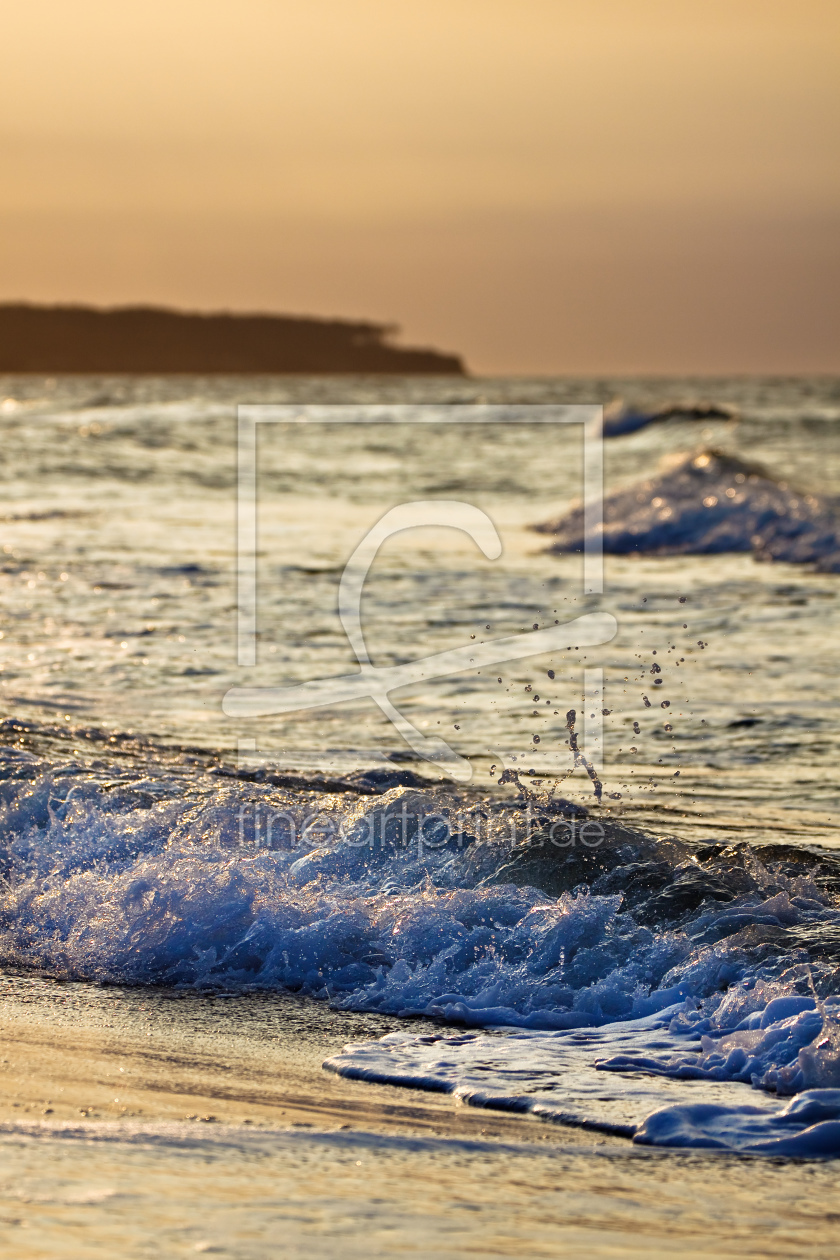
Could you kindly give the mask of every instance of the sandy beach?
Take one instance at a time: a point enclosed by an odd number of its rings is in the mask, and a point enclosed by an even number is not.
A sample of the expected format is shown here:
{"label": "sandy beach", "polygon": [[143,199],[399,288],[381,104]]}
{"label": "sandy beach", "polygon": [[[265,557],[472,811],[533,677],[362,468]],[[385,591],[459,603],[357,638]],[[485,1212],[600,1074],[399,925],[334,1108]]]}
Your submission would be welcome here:
{"label": "sandy beach", "polygon": [[[402,1025],[418,1032],[436,1029],[434,1024],[331,1011],[324,1004],[282,993],[233,996],[184,994],[165,990],[136,990],[23,977],[5,978],[2,1024],[0,1123],[35,1122],[51,1125],[92,1122],[197,1122],[277,1128],[362,1129],[383,1133],[421,1134],[453,1138],[491,1137],[523,1140],[522,1122],[516,1118],[464,1108],[445,1096],[398,1088],[368,1086],[322,1071],[322,1061],[351,1041],[372,1040]],[[557,1141],[553,1126],[529,1126],[528,1141]]]}
{"label": "sandy beach", "polygon": [[420,1033],[433,1025],[330,1011],[324,1004],[283,994],[205,995],[99,986],[20,975],[5,979],[0,1054],[4,1085],[0,1107],[0,1239],[6,1256],[186,1255],[203,1252],[241,1257],[281,1255],[454,1256],[640,1256],[679,1253],[698,1257],[833,1256],[840,1200],[836,1167],[722,1155],[643,1150],[624,1140],[538,1120],[467,1108],[444,1096],[351,1082],[322,1071],[321,1062],[349,1041],[368,1040],[402,1025]]}

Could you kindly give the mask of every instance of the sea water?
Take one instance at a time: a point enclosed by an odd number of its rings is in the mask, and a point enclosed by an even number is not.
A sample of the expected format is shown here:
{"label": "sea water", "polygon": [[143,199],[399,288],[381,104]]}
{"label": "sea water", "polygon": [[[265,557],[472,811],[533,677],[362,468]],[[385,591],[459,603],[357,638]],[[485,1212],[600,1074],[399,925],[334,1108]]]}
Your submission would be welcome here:
{"label": "sea water", "polygon": [[[3,693],[1,954],[8,964],[108,982],[218,988],[286,987],[347,1008],[432,1017],[467,1030],[415,1042],[407,1030],[330,1063],[347,1074],[456,1091],[469,1102],[534,1110],[637,1134],[637,1140],[822,1154],[840,1149],[836,958],[840,945],[836,846],[838,716],[834,637],[839,578],[805,564],[759,563],[748,553],[607,556],[604,595],[584,595],[579,554],[552,554],[533,526],[567,511],[580,492],[580,438],[535,427],[432,425],[277,426],[260,435],[259,634],[256,666],[236,664],[236,404],[240,402],[598,402],[623,389],[641,406],[701,393],[738,408],[738,419],[661,421],[605,443],[607,488],[646,483],[668,459],[707,449],[762,463],[769,477],[817,497],[831,512],[839,460],[840,387],[833,381],[704,382],[88,380],[4,380],[1,688]],[[372,571],[363,602],[368,646],[375,664],[390,664],[603,611],[618,620],[611,643],[414,687],[398,703],[418,729],[440,735],[475,768],[469,785],[441,781],[370,702],[249,721],[224,717],[221,700],[231,686],[278,686],[352,671],[355,661],[336,613],[336,586],[352,545],[395,503],[442,498],[474,502],[495,521],[505,550],[491,562],[458,536],[430,529],[388,544]],[[602,785],[600,798],[570,751],[570,711]],[[597,705],[586,690],[585,671],[604,671]]]}

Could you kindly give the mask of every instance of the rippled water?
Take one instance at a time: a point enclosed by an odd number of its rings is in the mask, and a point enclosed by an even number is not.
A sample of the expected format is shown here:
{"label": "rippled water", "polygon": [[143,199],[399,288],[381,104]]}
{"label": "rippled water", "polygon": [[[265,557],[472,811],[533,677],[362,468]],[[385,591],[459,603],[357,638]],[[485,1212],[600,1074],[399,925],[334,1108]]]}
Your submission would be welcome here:
{"label": "rippled water", "polygon": [[[470,634],[504,636],[598,607],[617,616],[616,640],[577,656],[503,668],[503,681],[464,675],[400,695],[400,706],[422,730],[440,727],[455,750],[474,759],[479,782],[501,755],[530,750],[537,733],[550,769],[568,769],[564,724],[568,707],[581,708],[582,666],[605,669],[605,781],[637,818],[679,834],[832,840],[837,808],[838,694],[833,652],[838,579],[787,564],[757,565],[750,556],[607,557],[605,596],[581,598],[579,557],[544,555],[545,541],[526,527],[560,512],[580,493],[580,437],[572,430],[486,428],[375,426],[264,428],[260,438],[260,642],[257,668],[238,669],[234,643],[235,402],[274,400],[601,400],[618,391],[642,401],[699,394],[739,405],[740,423],[663,423],[606,443],[607,487],[649,475],[663,456],[710,443],[765,462],[770,470],[821,494],[838,484],[840,391],[834,382],[720,383],[452,382],[40,380],[4,381],[2,628],[3,691],[7,715],[141,733],[232,752],[243,738],[289,765],[325,748],[406,753],[401,739],[371,703],[243,723],[224,718],[220,700],[229,686],[280,684],[352,669],[355,662],[336,615],[336,583],[353,541],[393,503],[420,497],[464,498],[485,509],[501,530],[505,554],[491,563],[453,531],[429,530],[391,540],[373,568],[364,603],[372,659],[380,665],[470,643]],[[654,647],[665,662],[670,711],[662,716],[642,705]],[[563,791],[589,795],[581,771]]]}

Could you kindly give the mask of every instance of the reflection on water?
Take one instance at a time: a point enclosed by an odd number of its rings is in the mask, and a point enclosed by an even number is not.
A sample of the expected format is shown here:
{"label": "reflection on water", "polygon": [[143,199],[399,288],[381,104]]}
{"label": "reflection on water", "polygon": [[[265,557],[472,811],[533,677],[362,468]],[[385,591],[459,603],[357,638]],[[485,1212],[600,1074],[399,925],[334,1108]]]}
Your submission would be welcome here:
{"label": "reflection on water", "polygon": [[[256,669],[236,668],[234,563],[235,469],[234,408],[236,401],[458,400],[599,401],[619,392],[641,404],[697,394],[739,407],[741,420],[671,420],[607,442],[607,485],[628,484],[652,472],[663,455],[705,443],[725,447],[820,493],[833,488],[840,470],[838,388],[828,381],[693,383],[179,380],[24,379],[3,384],[6,509],[2,532],[2,684],[7,714],[63,725],[145,733],[231,752],[245,739],[281,761],[304,764],[323,749],[407,752],[399,736],[371,702],[249,722],[224,718],[220,700],[230,686],[282,685],[352,669],[356,663],[336,615],[337,579],[353,545],[388,506],[417,497],[463,497],[487,510],[503,537],[504,555],[490,562],[454,531],[420,530],[388,541],[367,582],[363,611],[372,658],[383,665],[559,622],[597,608],[615,614],[620,630],[612,644],[403,689],[398,705],[422,732],[438,734],[476,765],[477,782],[488,782],[490,765],[513,764],[553,775],[571,769],[564,713],[582,706],[583,667],[605,670],[605,786],[617,808],[661,832],[832,841],[837,813],[838,697],[833,642],[838,579],[800,566],[757,564],[748,556],[608,557],[605,596],[580,597],[580,557],[547,555],[529,525],[561,513],[579,492],[580,436],[572,430],[429,427],[332,428],[265,426],[260,436],[260,644]],[[656,661],[668,707],[646,702]],[[581,770],[562,790],[588,798]]]}

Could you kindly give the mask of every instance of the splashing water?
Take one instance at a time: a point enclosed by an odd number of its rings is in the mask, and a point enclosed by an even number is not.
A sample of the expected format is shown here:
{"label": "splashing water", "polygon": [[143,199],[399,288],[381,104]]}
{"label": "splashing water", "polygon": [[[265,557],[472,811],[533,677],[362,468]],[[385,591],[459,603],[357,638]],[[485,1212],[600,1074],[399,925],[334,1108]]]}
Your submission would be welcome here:
{"label": "splashing water", "polygon": [[[840,950],[840,860],[819,851],[690,844],[652,837],[547,794],[494,795],[431,787],[401,771],[397,787],[376,776],[326,784],[262,773],[245,780],[216,762],[177,758],[61,761],[9,746],[2,751],[3,892],[0,901],[0,948],[5,965],[35,966],[57,976],[202,989],[290,988],[353,1010],[431,1017],[473,1028],[519,1029],[532,1040],[514,1047],[515,1097],[540,1093],[533,1057],[549,1036],[553,1053],[585,1050],[586,1070],[602,1080],[646,1078],[733,1088],[745,1083],[776,1097],[837,1085],[840,1050],[837,961]],[[567,1115],[575,1094],[560,1072],[554,1101]],[[472,1069],[466,1060],[455,1072],[455,1088],[467,1087]],[[648,1111],[662,1098],[657,1086],[642,1091]],[[479,1036],[461,1044],[485,1056],[491,1052]],[[633,1108],[619,1088],[619,1111]]]}

